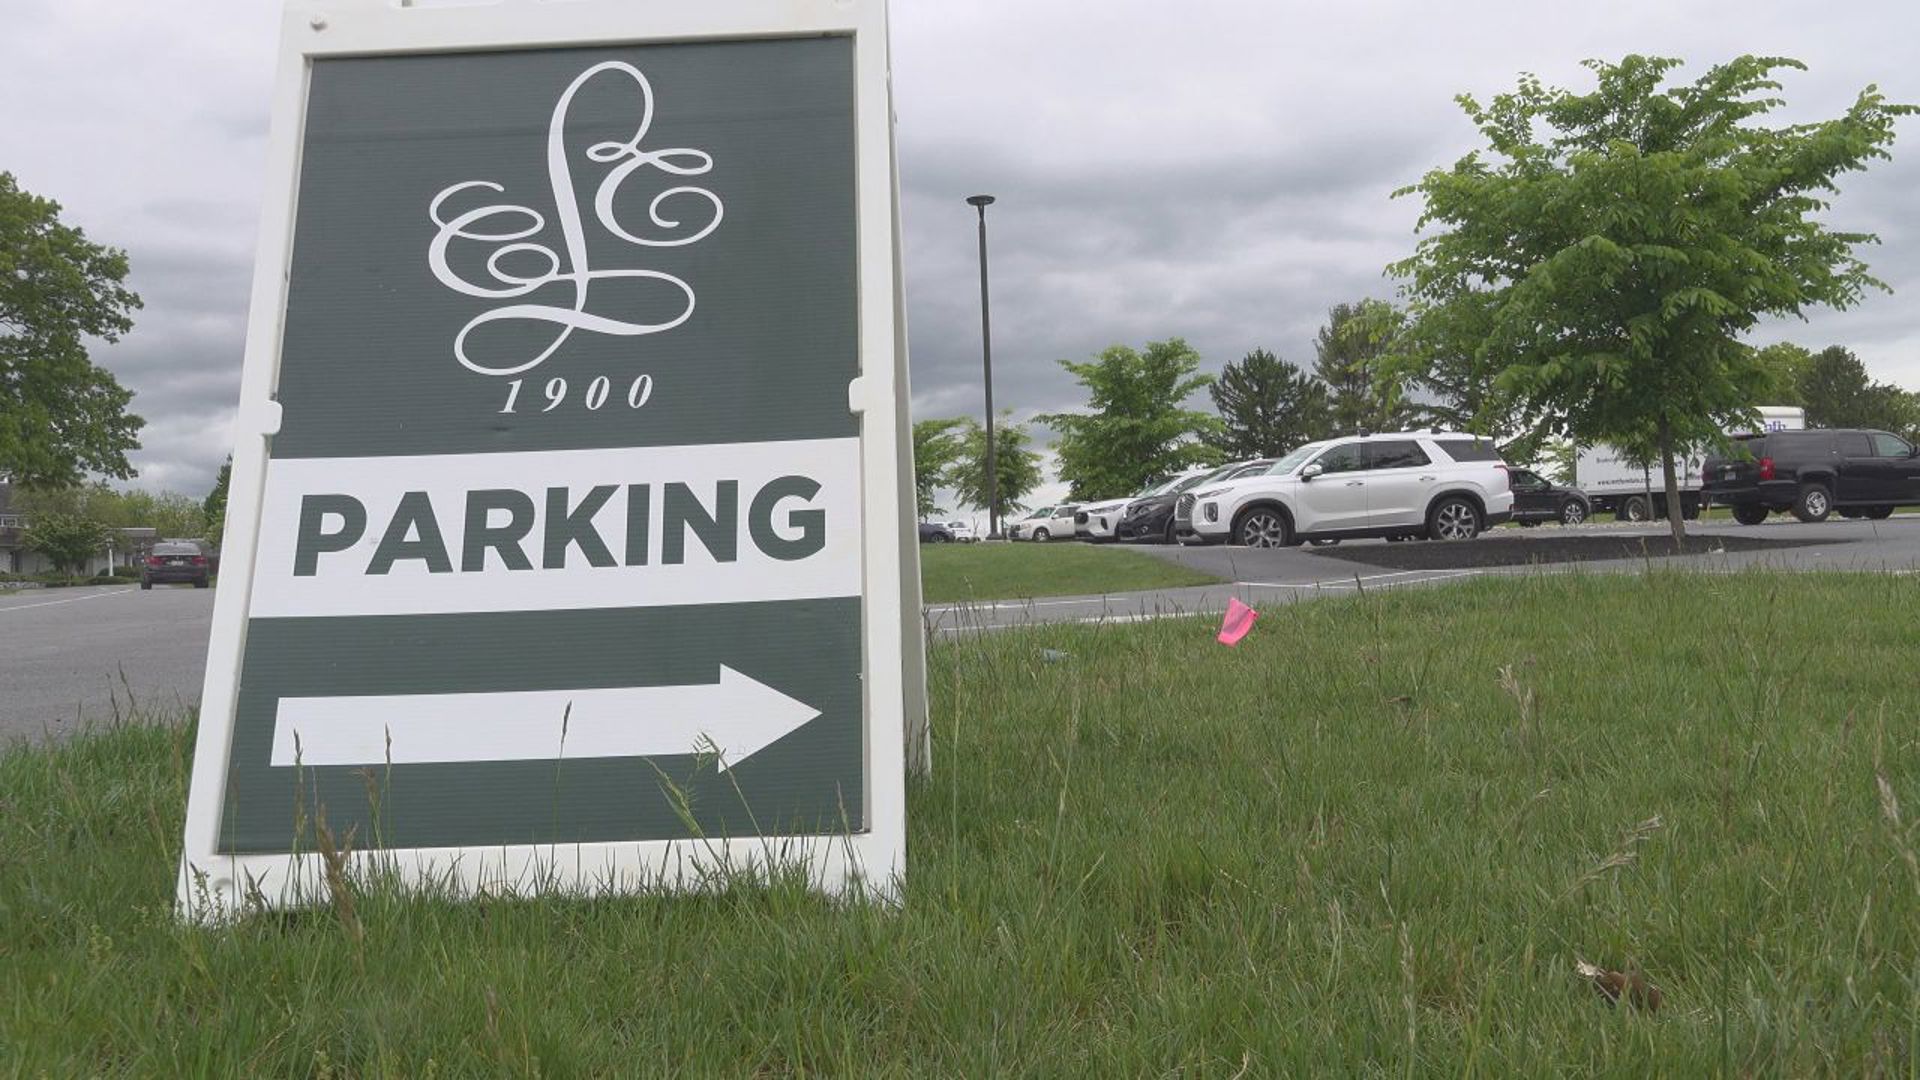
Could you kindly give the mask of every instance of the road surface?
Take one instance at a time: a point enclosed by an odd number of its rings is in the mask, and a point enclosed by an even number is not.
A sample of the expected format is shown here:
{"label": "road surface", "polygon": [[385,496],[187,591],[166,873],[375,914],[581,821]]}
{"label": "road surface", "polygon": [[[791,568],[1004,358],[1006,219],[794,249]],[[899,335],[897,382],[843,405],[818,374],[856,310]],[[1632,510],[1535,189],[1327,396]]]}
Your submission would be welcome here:
{"label": "road surface", "polygon": [[[0,744],[55,735],[131,713],[176,716],[198,704],[214,590],[106,586],[0,592]],[[1257,607],[1355,591],[1431,587],[1491,574],[1567,571],[1554,561],[1568,544],[1663,536],[1665,527],[1605,524],[1572,529],[1503,530],[1471,544],[1445,546],[1352,542],[1333,549],[1139,548],[1226,578],[1221,585],[1098,596],[928,606],[927,626],[938,637],[1056,621],[1120,621],[1222,611],[1233,596]],[[1730,550],[1652,560],[1635,558],[1581,563],[1590,572],[1640,572],[1650,565],[1729,573],[1754,565],[1792,570],[1839,569],[1894,573],[1920,573],[1920,515],[1877,522],[1835,520],[1815,526],[1779,519],[1759,527],[1695,523],[1691,531],[1700,537],[1770,542],[1762,551]],[[1520,553],[1519,565],[1483,565],[1494,543]],[[1457,564],[1434,556],[1457,549]],[[1422,565],[1403,567],[1410,555]]]}

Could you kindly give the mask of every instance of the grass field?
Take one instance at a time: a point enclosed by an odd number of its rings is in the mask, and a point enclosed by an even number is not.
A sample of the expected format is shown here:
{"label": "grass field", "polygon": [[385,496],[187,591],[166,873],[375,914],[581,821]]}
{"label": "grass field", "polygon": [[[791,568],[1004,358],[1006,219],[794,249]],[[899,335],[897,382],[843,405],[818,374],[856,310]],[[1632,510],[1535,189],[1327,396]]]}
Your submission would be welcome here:
{"label": "grass field", "polygon": [[[782,1076],[1913,1075],[1920,1067],[1920,748],[1911,714],[1920,580],[1862,576],[1655,576],[1493,580],[1273,608],[1238,649],[1217,646],[1207,619],[998,632],[942,642],[934,649],[935,775],[911,791],[911,873],[903,910],[827,904],[786,886],[697,899],[444,903],[362,892],[351,924],[330,912],[248,920],[220,933],[179,928],[168,911],[190,743],[179,729],[130,730],[0,757],[0,1075]],[[1643,971],[1665,994],[1659,1012],[1615,1009],[1572,975],[1575,959]]]}
{"label": "grass field", "polygon": [[1078,595],[1096,595],[1128,591],[1210,584],[1220,579],[1124,547],[1065,542],[1025,544],[929,544],[920,546],[925,603],[944,603]]}

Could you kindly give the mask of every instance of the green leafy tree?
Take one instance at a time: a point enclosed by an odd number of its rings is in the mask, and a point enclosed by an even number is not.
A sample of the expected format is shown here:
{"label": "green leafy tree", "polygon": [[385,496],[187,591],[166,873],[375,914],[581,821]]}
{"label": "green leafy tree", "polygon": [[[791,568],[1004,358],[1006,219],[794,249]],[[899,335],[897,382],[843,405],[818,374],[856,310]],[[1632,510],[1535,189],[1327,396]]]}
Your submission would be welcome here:
{"label": "green leafy tree", "polygon": [[1216,429],[1203,435],[1204,442],[1229,461],[1281,455],[1301,445],[1332,434],[1330,409],[1326,385],[1266,349],[1255,349],[1238,362],[1229,363],[1208,390],[1220,419]]}
{"label": "green leafy tree", "polygon": [[1673,534],[1684,538],[1675,461],[1684,450],[1712,442],[1727,423],[1747,418],[1769,388],[1768,372],[1741,338],[1765,316],[1801,313],[1814,305],[1848,307],[1877,282],[1854,252],[1874,236],[1831,229],[1818,219],[1838,176],[1886,156],[1897,118],[1913,111],[1869,88],[1836,120],[1771,127],[1758,122],[1782,101],[1776,72],[1803,67],[1793,60],[1746,56],[1715,67],[1693,84],[1662,88],[1677,60],[1630,56],[1618,63],[1588,62],[1598,86],[1586,95],[1547,87],[1530,75],[1486,106],[1463,94],[1458,100],[1489,145],[1403,190],[1425,200],[1417,253],[1393,266],[1421,340],[1501,365],[1495,384],[1525,413],[1541,416],[1581,443],[1609,442],[1660,461]]}
{"label": "green leafy tree", "polygon": [[1149,343],[1143,353],[1122,345],[1109,346],[1090,362],[1059,361],[1088,390],[1088,412],[1051,414],[1035,418],[1055,431],[1061,478],[1069,483],[1073,498],[1083,500],[1114,498],[1132,494],[1186,466],[1214,459],[1216,453],[1201,441],[1218,425],[1214,416],[1183,406],[1188,397],[1212,383],[1212,376],[1197,373],[1201,358],[1183,339]]}
{"label": "green leafy tree", "polygon": [[1815,355],[1799,345],[1788,342],[1779,342],[1756,349],[1754,360],[1766,371],[1768,384],[1761,404],[1788,406],[1806,406],[1801,386]]}
{"label": "green leafy tree", "polygon": [[1405,400],[1400,373],[1384,362],[1392,353],[1396,336],[1402,331],[1402,319],[1391,306],[1377,300],[1363,300],[1358,303],[1340,303],[1330,309],[1327,323],[1316,333],[1314,374],[1328,389],[1332,434],[1344,435],[1405,429],[1417,419],[1418,410]]}
{"label": "green leafy tree", "polygon": [[[219,470],[214,486],[202,504],[205,537],[218,545],[223,535],[232,459],[230,454]],[[916,425],[916,455],[919,441]]]}
{"label": "green leafy tree", "polygon": [[139,446],[136,434],[145,422],[126,411],[133,395],[90,361],[85,342],[92,337],[112,343],[132,327],[130,312],[140,307],[139,297],[122,285],[128,269],[125,253],[91,243],[80,229],[60,224],[58,204],[22,191],[11,174],[0,172],[0,472],[26,488],[77,484],[88,472],[124,479],[134,475],[125,455]]}
{"label": "green leafy tree", "polygon": [[[1012,512],[1026,508],[1022,499],[1042,482],[1041,455],[1032,448],[1032,435],[1025,426],[1013,423],[1004,413],[994,430],[995,464],[995,486],[998,492],[997,513],[1003,522]],[[965,505],[984,509],[989,505],[986,459],[986,435],[983,425],[968,419],[960,435],[961,451],[948,472],[948,481]]]}
{"label": "green leafy tree", "polygon": [[191,538],[204,535],[205,517],[202,504],[175,492],[117,491],[102,480],[89,484],[53,489],[32,489],[15,492],[15,511],[31,516],[55,514],[87,518],[111,529],[132,528],[153,528],[163,537]]}
{"label": "green leafy tree", "polygon": [[[963,444],[959,431],[965,422],[958,418],[918,421],[913,424],[913,443],[917,512],[921,519],[943,512],[935,503],[935,493],[938,488],[948,485],[948,474],[962,453]],[[224,486],[225,472],[223,468],[222,481]]]}
{"label": "green leafy tree", "polygon": [[1873,428],[1905,433],[1916,427],[1914,396],[1895,386],[1871,381],[1865,366],[1851,351],[1839,346],[1831,346],[1812,357],[1800,374],[1800,393],[1810,426]]}
{"label": "green leafy tree", "polygon": [[126,492],[125,504],[129,517],[135,522],[155,528],[161,538],[195,539],[207,535],[207,523],[203,503],[181,494],[172,492],[151,493],[143,491]]}
{"label": "green leafy tree", "polygon": [[1550,439],[1540,446],[1532,458],[1517,460],[1531,460],[1535,462],[1536,470],[1550,477],[1557,483],[1571,485],[1576,477],[1577,447],[1570,441],[1563,439]]}
{"label": "green leafy tree", "polygon": [[60,570],[71,575],[84,568],[89,559],[105,550],[111,538],[111,531],[105,524],[83,517],[58,512],[34,517],[22,535],[22,543],[29,549],[43,554]]}

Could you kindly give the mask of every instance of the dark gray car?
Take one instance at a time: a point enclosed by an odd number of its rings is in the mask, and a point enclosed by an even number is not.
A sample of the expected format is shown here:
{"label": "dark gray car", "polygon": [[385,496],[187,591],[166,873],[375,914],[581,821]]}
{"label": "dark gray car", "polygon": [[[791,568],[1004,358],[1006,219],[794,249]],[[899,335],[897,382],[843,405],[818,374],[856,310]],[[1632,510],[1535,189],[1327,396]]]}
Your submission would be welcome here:
{"label": "dark gray car", "polygon": [[142,568],[140,585],[144,589],[151,589],[155,583],[191,583],[196,588],[207,588],[210,582],[211,569],[208,558],[196,544],[177,542],[163,542],[155,544]]}

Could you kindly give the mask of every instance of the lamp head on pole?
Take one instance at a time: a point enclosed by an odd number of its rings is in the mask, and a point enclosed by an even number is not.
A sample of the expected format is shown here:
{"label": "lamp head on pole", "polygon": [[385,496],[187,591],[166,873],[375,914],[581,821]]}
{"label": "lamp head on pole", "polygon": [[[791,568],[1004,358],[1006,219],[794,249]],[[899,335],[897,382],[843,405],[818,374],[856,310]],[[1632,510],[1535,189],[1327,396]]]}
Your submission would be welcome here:
{"label": "lamp head on pole", "polygon": [[983,212],[985,207],[995,202],[995,197],[987,194],[979,194],[968,197],[965,201],[969,204],[979,209]]}

